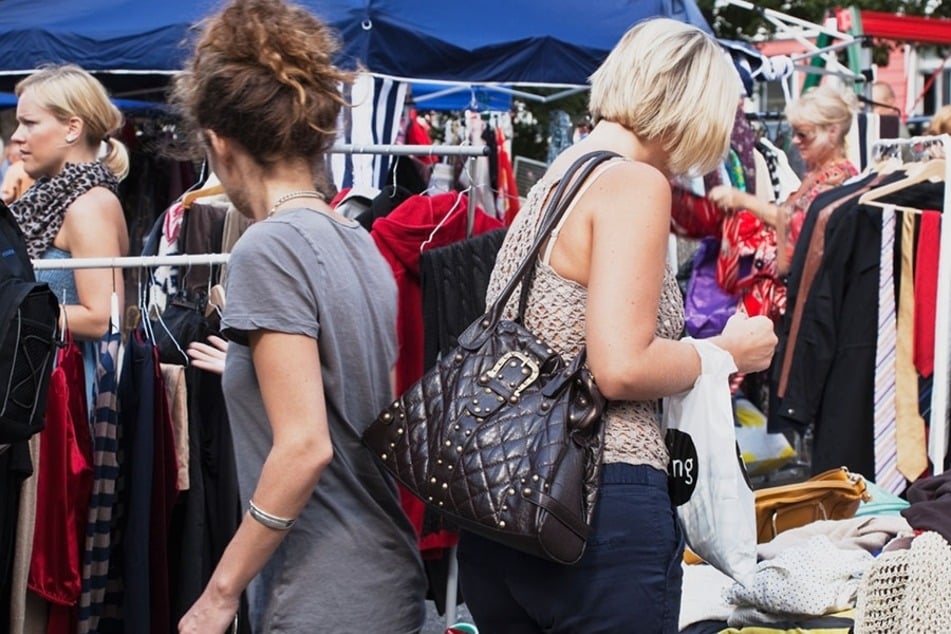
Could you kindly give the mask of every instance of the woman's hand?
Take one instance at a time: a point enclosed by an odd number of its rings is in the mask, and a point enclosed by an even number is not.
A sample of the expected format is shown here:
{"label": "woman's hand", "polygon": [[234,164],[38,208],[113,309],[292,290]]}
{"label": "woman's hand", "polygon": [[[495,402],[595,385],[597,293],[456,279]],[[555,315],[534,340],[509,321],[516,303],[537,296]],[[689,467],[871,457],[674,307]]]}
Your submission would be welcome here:
{"label": "woman's hand", "polygon": [[708,199],[722,209],[727,210],[735,209],[741,206],[738,194],[743,193],[738,190],[728,185],[717,185],[710,190],[707,195]]}
{"label": "woman's hand", "polygon": [[208,589],[205,591],[182,618],[178,625],[179,634],[225,634],[234,622],[239,606],[239,598],[213,597]]}
{"label": "woman's hand", "polygon": [[769,367],[778,340],[775,334],[773,323],[768,317],[762,316],[749,317],[743,313],[736,313],[727,322],[722,333],[716,339],[717,345],[731,353],[739,372],[744,373],[761,371]]}
{"label": "woman's hand", "polygon": [[189,346],[187,352],[192,361],[192,365],[199,368],[219,375],[223,374],[228,342],[218,336],[212,335],[208,337],[209,344],[193,341]]}

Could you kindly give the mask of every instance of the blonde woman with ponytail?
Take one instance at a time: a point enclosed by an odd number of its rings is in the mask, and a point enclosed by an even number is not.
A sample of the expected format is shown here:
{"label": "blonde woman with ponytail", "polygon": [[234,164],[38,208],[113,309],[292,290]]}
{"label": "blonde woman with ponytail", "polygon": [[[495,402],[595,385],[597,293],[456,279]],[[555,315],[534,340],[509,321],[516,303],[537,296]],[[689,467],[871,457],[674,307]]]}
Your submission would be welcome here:
{"label": "blonde woman with ponytail", "polygon": [[[37,181],[11,207],[25,235],[29,254],[34,259],[113,257],[126,255],[128,251],[128,229],[117,193],[119,181],[128,174],[129,160],[127,149],[115,136],[123,124],[123,116],[110,100],[104,86],[86,71],[74,64],[43,67],[17,84],[17,127],[11,140],[19,145],[25,171]],[[37,277],[50,284],[62,304],[61,320],[77,340],[97,340],[108,331],[110,317],[111,295],[114,289],[122,297],[122,269],[38,270]]]}

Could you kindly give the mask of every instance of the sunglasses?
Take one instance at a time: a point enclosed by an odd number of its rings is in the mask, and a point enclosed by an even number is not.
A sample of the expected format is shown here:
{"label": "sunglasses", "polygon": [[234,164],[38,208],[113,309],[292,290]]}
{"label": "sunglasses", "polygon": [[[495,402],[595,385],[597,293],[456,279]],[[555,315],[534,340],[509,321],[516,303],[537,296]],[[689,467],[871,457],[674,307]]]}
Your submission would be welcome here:
{"label": "sunglasses", "polygon": [[792,132],[793,137],[801,143],[806,143],[810,142],[814,139],[816,135],[816,131],[807,131],[793,127]]}

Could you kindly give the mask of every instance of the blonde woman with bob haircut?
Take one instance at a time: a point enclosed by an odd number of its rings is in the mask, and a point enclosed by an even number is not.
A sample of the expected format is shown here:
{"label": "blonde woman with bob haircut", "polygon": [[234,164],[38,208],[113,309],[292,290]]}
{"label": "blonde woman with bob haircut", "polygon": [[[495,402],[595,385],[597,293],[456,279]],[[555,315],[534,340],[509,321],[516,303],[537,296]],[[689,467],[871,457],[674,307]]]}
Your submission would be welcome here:
{"label": "blonde woman with bob haircut", "polygon": [[[590,109],[595,125],[589,135],[560,154],[530,192],[527,203],[510,228],[496,260],[486,299],[492,302],[531,246],[546,199],[573,160],[598,149],[619,154],[593,171],[557,233],[550,237],[536,268],[524,324],[567,356],[574,356],[583,345],[587,347],[587,362],[609,404],[604,413],[605,451],[601,486],[587,551],[577,565],[561,565],[527,555],[469,533],[462,533],[459,553],[462,594],[481,631],[514,633],[559,632],[677,633],[681,593],[682,530],[667,490],[668,452],[658,424],[658,399],[691,389],[701,372],[700,360],[692,345],[678,340],[684,325],[683,303],[673,271],[667,265],[672,176],[710,171],[725,157],[740,88],[735,70],[714,39],[696,28],[670,19],[654,19],[638,24],[626,33],[591,79]],[[737,316],[712,340],[731,354],[741,372],[767,368],[776,342],[769,319]],[[515,297],[505,313],[514,316]]]}
{"label": "blonde woman with bob haircut", "polygon": [[[16,116],[18,125],[11,140],[18,145],[24,170],[36,182],[10,206],[25,235],[29,255],[34,259],[45,259],[117,257],[128,254],[128,229],[117,193],[119,183],[128,173],[129,159],[125,146],[114,137],[124,124],[122,115],[112,102],[101,83],[80,67],[73,65],[55,65],[42,68],[19,82],[14,89],[18,98]],[[107,333],[110,321],[112,292],[117,292],[122,306],[122,269],[38,270],[37,278],[48,283],[61,302],[61,322],[81,344],[86,365],[87,390],[91,390],[95,360],[93,343]]]}

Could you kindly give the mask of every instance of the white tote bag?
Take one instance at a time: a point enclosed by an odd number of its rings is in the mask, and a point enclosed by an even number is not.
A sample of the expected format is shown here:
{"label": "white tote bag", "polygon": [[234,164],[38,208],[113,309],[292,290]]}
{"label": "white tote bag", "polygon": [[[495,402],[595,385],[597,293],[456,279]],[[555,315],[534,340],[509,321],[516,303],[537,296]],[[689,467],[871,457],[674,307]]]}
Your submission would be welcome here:
{"label": "white tote bag", "polygon": [[686,338],[698,350],[703,370],[691,390],[664,399],[662,423],[670,452],[669,479],[671,495],[684,528],[687,544],[700,558],[741,584],[750,579],[756,568],[756,527],[753,492],[737,447],[728,375],[737,371],[734,361],[728,352],[707,341]]}

